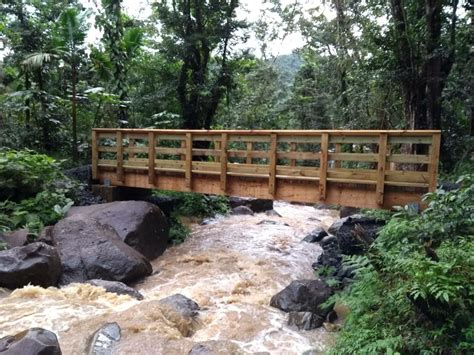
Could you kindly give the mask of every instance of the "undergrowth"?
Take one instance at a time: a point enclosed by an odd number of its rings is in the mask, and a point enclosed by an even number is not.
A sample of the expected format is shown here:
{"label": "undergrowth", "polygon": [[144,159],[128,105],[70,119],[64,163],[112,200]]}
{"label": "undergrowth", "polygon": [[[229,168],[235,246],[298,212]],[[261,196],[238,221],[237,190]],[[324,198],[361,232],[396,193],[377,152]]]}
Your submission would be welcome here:
{"label": "undergrowth", "polygon": [[74,184],[61,173],[60,164],[50,157],[27,150],[20,151],[2,149],[0,153],[0,232],[10,231],[21,228],[26,228],[33,234],[37,234],[47,225],[53,224],[63,217],[73,202],[69,196]]}
{"label": "undergrowth", "polygon": [[459,180],[461,188],[448,192],[441,190],[425,195],[429,206],[421,215],[409,210],[402,209],[393,215],[365,256],[349,256],[344,263],[356,268],[356,279],[349,289],[333,297],[332,302],[340,302],[349,306],[350,312],[335,346],[329,353],[334,354],[464,354],[474,353],[474,175],[469,175]]}
{"label": "undergrowth", "polygon": [[218,214],[227,214],[230,210],[228,198],[224,196],[217,196],[207,195],[189,192],[180,192],[160,190],[153,191],[154,195],[171,197],[176,200],[176,206],[175,211],[173,211],[170,218],[171,226],[169,239],[174,244],[182,243],[187,237],[190,231],[187,227],[183,225],[180,219],[181,216],[201,219],[214,216]]}

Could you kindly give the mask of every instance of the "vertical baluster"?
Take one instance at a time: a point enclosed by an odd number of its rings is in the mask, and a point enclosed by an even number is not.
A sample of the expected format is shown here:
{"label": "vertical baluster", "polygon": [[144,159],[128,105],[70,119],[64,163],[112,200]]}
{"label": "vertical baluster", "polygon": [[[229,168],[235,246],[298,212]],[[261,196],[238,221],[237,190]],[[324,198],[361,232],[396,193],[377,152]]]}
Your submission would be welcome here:
{"label": "vertical baluster", "polygon": [[116,171],[117,175],[117,179],[120,183],[124,181],[123,160],[123,134],[121,130],[118,130],[116,134],[116,138],[117,158],[117,169]]}
{"label": "vertical baluster", "polygon": [[95,180],[98,178],[98,160],[99,160],[97,132],[94,129],[92,132],[92,138],[91,142],[92,148],[92,179]]}
{"label": "vertical baluster", "polygon": [[149,132],[148,135],[148,170],[149,184],[154,185],[155,183],[155,165],[156,153],[155,148],[156,144],[155,139],[155,133],[153,132]]}
{"label": "vertical baluster", "polygon": [[221,166],[220,179],[220,183],[221,193],[225,194],[227,189],[227,164],[228,160],[227,151],[227,147],[228,137],[226,133],[222,133],[221,138],[221,145],[220,147],[221,151],[220,160]]}
{"label": "vertical baluster", "polygon": [[252,157],[253,143],[251,142],[247,142],[246,146],[247,150],[246,160],[246,164],[252,164]]}
{"label": "vertical baluster", "polygon": [[[290,145],[290,151],[292,152],[296,152],[297,150],[297,144],[296,142],[292,142]],[[290,158],[290,165],[291,167],[295,167],[296,165],[296,159],[292,158],[291,160]]]}
{"label": "vertical baluster", "polygon": [[[342,150],[342,145],[340,143],[336,143],[335,146],[335,153],[340,153]],[[334,164],[334,168],[341,168],[341,161],[339,160],[335,160]]]}
{"label": "vertical baluster", "polygon": [[192,158],[193,160],[192,151],[192,134],[190,133],[186,133],[186,139],[185,143],[186,151],[185,160],[186,158],[185,165],[185,180],[186,188],[190,190],[191,192],[192,188]]}
{"label": "vertical baluster", "polygon": [[434,133],[432,137],[432,142],[430,147],[429,160],[428,168],[429,178],[429,192],[433,192],[436,190],[437,184],[438,167],[439,161],[440,153],[441,133]]}
{"label": "vertical baluster", "polygon": [[327,171],[328,163],[328,147],[329,137],[328,133],[322,133],[321,140],[320,164],[320,171],[319,190],[320,200],[323,201],[326,199]]}
{"label": "vertical baluster", "polygon": [[276,133],[272,133],[270,137],[271,138],[270,143],[269,160],[270,158],[269,165],[269,194],[273,196],[275,196],[276,184],[276,177],[277,155],[277,135]]}
{"label": "vertical baluster", "polygon": [[387,147],[388,137],[387,133],[380,133],[379,140],[379,145],[377,171],[377,176],[376,197],[378,206],[383,206],[384,200],[385,175],[386,167],[387,151]]}

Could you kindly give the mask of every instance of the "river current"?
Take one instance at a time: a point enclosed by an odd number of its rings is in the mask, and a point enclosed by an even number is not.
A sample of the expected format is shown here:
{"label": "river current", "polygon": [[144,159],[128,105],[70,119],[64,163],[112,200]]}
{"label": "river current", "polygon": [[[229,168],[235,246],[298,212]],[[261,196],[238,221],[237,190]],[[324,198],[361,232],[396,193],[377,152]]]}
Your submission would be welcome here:
{"label": "river current", "polygon": [[[269,306],[270,298],[295,279],[315,278],[311,265],[321,252],[319,245],[301,242],[305,235],[317,226],[328,227],[337,217],[337,212],[275,201],[275,209],[282,217],[262,213],[251,216],[231,216],[218,218],[206,225],[191,225],[192,234],[183,244],[169,248],[163,255],[153,262],[154,274],[133,286],[146,297],[143,301],[104,292],[104,290],[87,284],[73,284],[60,289],[30,286],[10,292],[0,289],[0,337],[15,334],[30,327],[42,327],[55,332],[58,336],[63,354],[84,354],[91,334],[107,322],[117,322],[122,330],[122,337],[113,354],[187,354],[196,343],[204,344],[216,354],[250,354],[259,353],[282,354],[319,354],[332,344],[334,335],[323,328],[307,331],[290,328],[286,324],[287,314]],[[195,300],[201,308],[198,319],[189,323],[180,319],[170,319],[159,305],[157,300],[178,293]]]}

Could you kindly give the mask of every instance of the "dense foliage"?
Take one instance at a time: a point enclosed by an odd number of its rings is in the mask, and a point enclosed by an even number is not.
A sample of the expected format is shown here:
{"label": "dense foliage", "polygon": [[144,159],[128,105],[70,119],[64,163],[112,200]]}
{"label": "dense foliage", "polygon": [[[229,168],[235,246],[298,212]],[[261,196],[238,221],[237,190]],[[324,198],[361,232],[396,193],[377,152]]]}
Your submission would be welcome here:
{"label": "dense foliage", "polygon": [[28,151],[0,150],[0,232],[22,228],[26,228],[32,233],[38,233],[44,226],[53,224],[63,217],[73,202],[68,196],[73,183],[68,180],[61,172],[59,164],[53,159],[47,156]]}
{"label": "dense foliage", "polygon": [[356,282],[341,295],[337,296],[338,301],[348,305],[351,310],[333,353],[390,353],[451,354],[472,353],[474,349],[474,176],[468,175],[459,180],[463,187],[449,192],[441,190],[427,195],[428,208],[420,215],[407,208],[395,214],[380,234],[366,256],[351,257],[346,262],[357,270]]}
{"label": "dense foliage", "polygon": [[218,214],[227,214],[230,208],[227,197],[223,196],[213,196],[194,193],[178,192],[157,190],[153,193],[158,196],[165,196],[173,198],[176,202],[175,208],[170,217],[171,221],[170,235],[169,238],[172,244],[178,244],[184,241],[189,234],[189,230],[181,221],[182,217],[194,219],[194,221],[197,221],[207,217],[213,217]]}

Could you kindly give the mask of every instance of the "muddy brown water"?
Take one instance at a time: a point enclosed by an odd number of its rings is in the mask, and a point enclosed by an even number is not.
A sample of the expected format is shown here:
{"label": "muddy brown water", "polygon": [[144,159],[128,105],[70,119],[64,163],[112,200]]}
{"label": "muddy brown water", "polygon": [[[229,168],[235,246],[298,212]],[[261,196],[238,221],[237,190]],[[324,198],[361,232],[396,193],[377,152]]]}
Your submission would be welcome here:
{"label": "muddy brown water", "polygon": [[[216,354],[248,354],[266,352],[272,354],[320,354],[333,343],[334,334],[322,328],[309,331],[299,331],[286,326],[287,314],[269,306],[270,298],[293,280],[314,277],[311,265],[322,251],[318,245],[301,242],[304,236],[317,226],[328,227],[337,217],[337,212],[275,201],[275,209],[282,217],[265,215],[221,217],[208,225],[193,225],[191,235],[185,243],[168,249],[165,254],[153,262],[154,274],[133,286],[145,296],[145,300],[137,301],[129,297],[106,293],[103,289],[84,284],[73,284],[61,289],[30,286],[10,292],[0,289],[0,337],[18,332],[31,327],[42,327],[55,332],[58,336],[63,354],[85,354],[89,337],[106,322],[117,322],[122,329],[122,338],[118,346],[114,348],[114,354],[187,354],[195,344],[204,344]],[[202,307],[198,319],[192,322],[170,317],[158,304],[158,300],[176,293],[180,293],[196,301]]]}

